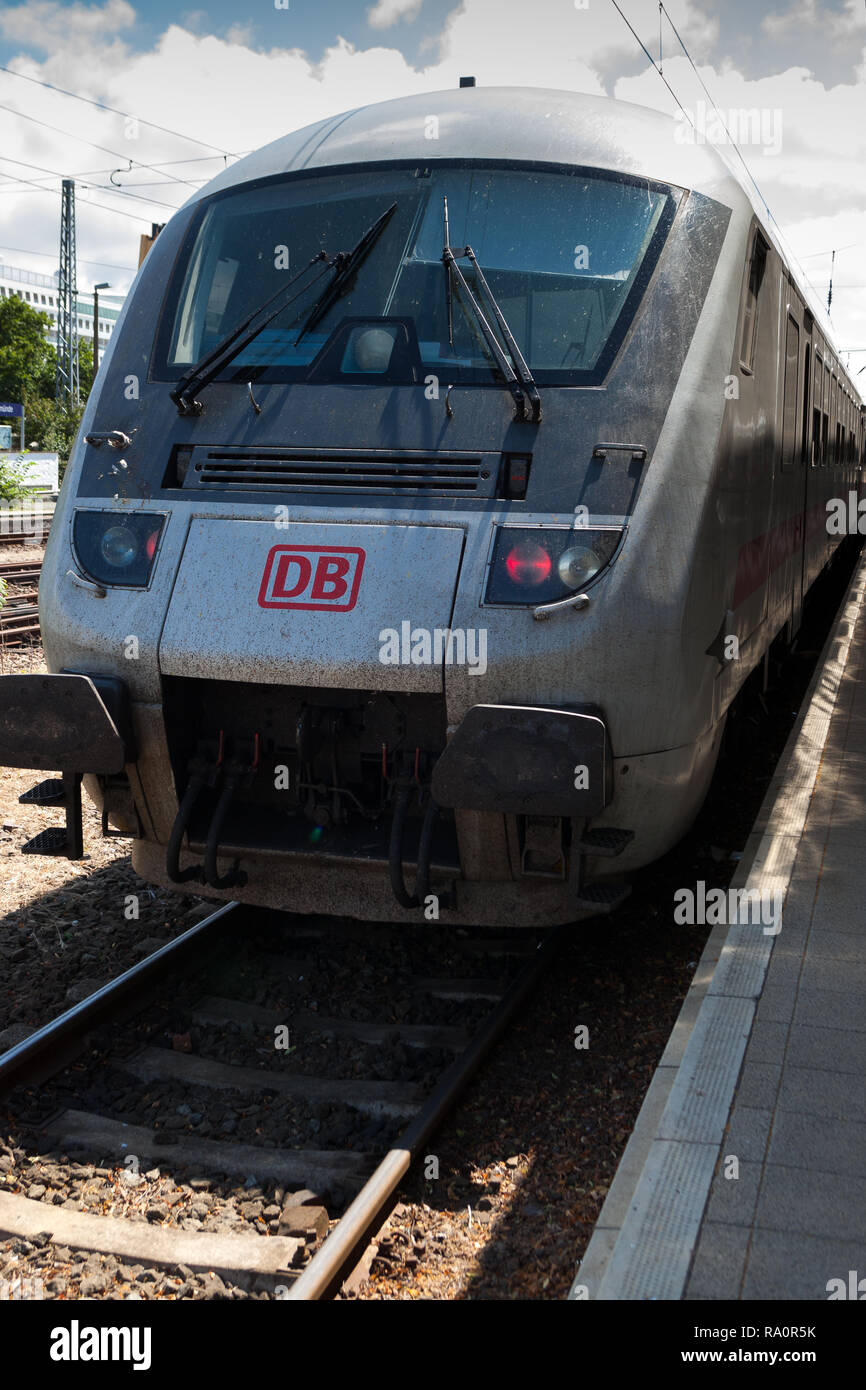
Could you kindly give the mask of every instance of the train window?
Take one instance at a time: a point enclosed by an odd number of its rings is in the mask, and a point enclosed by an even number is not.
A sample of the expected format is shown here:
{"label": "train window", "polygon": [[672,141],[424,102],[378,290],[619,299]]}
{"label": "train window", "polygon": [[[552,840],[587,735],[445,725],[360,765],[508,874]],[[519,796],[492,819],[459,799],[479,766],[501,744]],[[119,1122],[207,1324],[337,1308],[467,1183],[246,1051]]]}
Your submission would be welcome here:
{"label": "train window", "polygon": [[759,294],[766,266],[768,246],[757,229],[754,236],[744,308],[740,356],[740,366],[749,372],[753,371],[757,331]]}
{"label": "train window", "polygon": [[807,341],[804,354],[801,442],[801,462],[804,466],[810,459],[810,451],[809,430],[811,415],[811,384],[810,380],[811,354],[810,345]]}
{"label": "train window", "polygon": [[[334,275],[324,267],[312,270],[285,309],[226,367],[227,376],[287,381],[303,379],[316,358],[317,380],[336,380],[350,371],[345,356],[323,350],[344,320],[399,319],[413,329],[424,374],[447,371],[449,381],[490,381],[498,369],[474,314],[453,276],[450,325],[443,263],[444,201],[447,197],[451,246],[471,247],[537,381],[590,385],[601,380],[625,335],[673,221],[679,192],[667,186],[596,170],[551,171],[519,166],[491,167],[464,161],[287,176],[220,194],[205,203],[193,223],[167,296],[153,372],[166,380],[202,358],[321,252],[349,251],[391,205],[396,209],[349,283],[306,332],[302,330],[312,308]],[[463,258],[459,267],[474,290],[474,270]]]}
{"label": "train window", "polygon": [[799,374],[799,326],[793,317],[789,312],[787,319],[784,380],[784,392],[781,471],[789,471],[793,468],[796,448],[797,397]]}
{"label": "train window", "polygon": [[831,450],[828,454],[826,462],[831,465],[838,461],[838,406],[837,401],[838,385],[836,376],[834,372],[831,377],[829,415],[829,441]]}
{"label": "train window", "polygon": [[816,349],[815,356],[813,415],[812,424],[811,458],[812,466],[816,467],[820,466],[821,442],[821,414],[823,379],[823,361],[820,353]]}

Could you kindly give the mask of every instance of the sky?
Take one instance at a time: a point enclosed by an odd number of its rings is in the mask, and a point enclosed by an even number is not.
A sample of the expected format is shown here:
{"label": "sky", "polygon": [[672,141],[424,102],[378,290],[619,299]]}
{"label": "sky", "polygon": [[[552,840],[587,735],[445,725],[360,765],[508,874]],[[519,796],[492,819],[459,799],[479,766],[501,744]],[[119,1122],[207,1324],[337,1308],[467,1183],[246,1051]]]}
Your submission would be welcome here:
{"label": "sky", "polygon": [[[61,176],[76,178],[79,293],[99,280],[125,291],[137,265],[138,238],[235,157],[308,123],[370,101],[456,87],[460,75],[473,74],[479,85],[520,85],[572,90],[628,100],[675,115],[678,105],[696,116],[713,105],[724,113],[751,107],[762,113],[762,130],[743,133],[742,154],[803,272],[826,303],[832,249],[836,249],[832,317],[837,344],[851,351],[851,370],[866,368],[866,2],[862,0],[666,0],[661,39],[662,70],[677,100],[659,77],[659,9],[657,0],[618,0],[578,0],[244,0],[210,0],[206,8],[163,0],[29,0],[0,6],[0,119],[0,260],[50,274],[56,269]],[[38,85],[42,82],[116,109],[113,113]],[[643,53],[627,19],[653,58]]]}

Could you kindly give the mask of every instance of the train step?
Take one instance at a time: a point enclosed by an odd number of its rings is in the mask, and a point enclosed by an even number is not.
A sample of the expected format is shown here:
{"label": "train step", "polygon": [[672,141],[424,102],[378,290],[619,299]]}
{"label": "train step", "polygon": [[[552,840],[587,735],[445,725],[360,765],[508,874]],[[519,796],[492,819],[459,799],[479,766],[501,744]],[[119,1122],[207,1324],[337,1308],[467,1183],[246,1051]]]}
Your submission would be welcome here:
{"label": "train step", "polygon": [[19,804],[33,804],[43,806],[51,806],[63,803],[65,795],[63,779],[52,778],[40,782],[18,797]]}
{"label": "train step", "polygon": [[41,832],[21,846],[21,854],[36,854],[48,856],[57,856],[66,854],[68,840],[66,827],[50,827]]}
{"label": "train step", "polygon": [[630,895],[631,889],[630,885],[599,883],[594,883],[581,888],[580,894],[574,901],[575,907],[580,910],[601,914],[613,913]]}
{"label": "train step", "polygon": [[585,854],[602,857],[616,857],[634,840],[634,831],[609,827],[599,827],[595,829],[585,830],[578,844],[578,849]]}

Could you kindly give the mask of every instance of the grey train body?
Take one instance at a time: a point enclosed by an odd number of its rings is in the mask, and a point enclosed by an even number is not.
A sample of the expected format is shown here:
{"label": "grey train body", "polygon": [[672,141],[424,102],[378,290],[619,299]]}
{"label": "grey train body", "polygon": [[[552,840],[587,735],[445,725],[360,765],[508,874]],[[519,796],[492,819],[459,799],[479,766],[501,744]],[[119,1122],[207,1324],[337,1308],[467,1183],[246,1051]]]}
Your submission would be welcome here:
{"label": "grey train body", "polygon": [[[593,911],[592,891],[662,856],[687,830],[707,793],[730,703],[777,633],[797,631],[804,594],[841,540],[826,528],[826,501],[859,490],[864,431],[860,400],[769,229],[717,149],[687,143],[674,121],[623,103],[553,91],[471,89],[391,101],[350,112],[279,140],[230,167],[174,215],[143,263],[105,357],[64,481],[39,592],[48,669],[114,678],[131,722],[124,772],[84,780],[115,826],[135,836],[133,863],[146,880],[168,884],[167,847],[196,767],[202,784],[176,859],[193,892],[289,909],[401,921],[427,918],[503,926],[571,921]],[[478,166],[517,177],[575,174],[590,189],[594,171],[665,205],[669,219],[623,330],[592,379],[536,371],[542,418],[519,415],[504,379],[457,379],[418,368],[383,380],[338,366],[322,379],[224,372],[201,391],[201,414],[181,413],[170,395],[181,369],[167,370],[165,342],[204,209],[246,189],[266,200],[284,175],[308,180],[364,175],[372,189],[392,166],[422,183]],[[122,526],[137,515],[162,519],[147,583],[133,587],[96,581],[73,537],[76,513],[109,513]],[[537,603],[491,584],[515,582],[572,543],[585,564],[584,529],[609,547],[579,602],[536,615]],[[392,825],[404,789],[398,864],[411,890],[426,820],[431,838],[420,903],[407,909],[394,894]],[[604,257],[605,216],[568,227],[574,264]],[[323,606],[288,606],[323,554],[334,563],[315,584]],[[206,845],[232,767],[209,877],[201,882]],[[404,351],[404,315],[384,315],[388,351]],[[519,344],[528,331],[517,298],[499,295]],[[553,256],[557,226],[536,225],[540,256]],[[615,271],[596,286],[599,306],[615,295]],[[581,341],[564,353],[578,360],[594,321],[588,308]],[[130,440],[114,451],[98,437],[115,430]],[[207,314],[223,302],[212,289]]]}

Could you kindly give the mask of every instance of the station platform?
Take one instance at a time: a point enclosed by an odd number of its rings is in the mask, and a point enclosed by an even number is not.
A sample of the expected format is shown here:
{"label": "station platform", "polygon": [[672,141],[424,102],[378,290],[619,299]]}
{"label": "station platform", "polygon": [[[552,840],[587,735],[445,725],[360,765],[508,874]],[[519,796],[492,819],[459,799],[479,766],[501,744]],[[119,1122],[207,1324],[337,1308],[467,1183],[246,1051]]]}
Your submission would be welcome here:
{"label": "station platform", "polygon": [[731,885],[780,908],[780,919],[755,923],[745,905],[713,930],[568,1296],[574,1300],[820,1300],[866,1297],[866,895],[863,882],[866,853],[866,551],[860,559]]}

